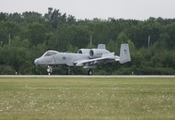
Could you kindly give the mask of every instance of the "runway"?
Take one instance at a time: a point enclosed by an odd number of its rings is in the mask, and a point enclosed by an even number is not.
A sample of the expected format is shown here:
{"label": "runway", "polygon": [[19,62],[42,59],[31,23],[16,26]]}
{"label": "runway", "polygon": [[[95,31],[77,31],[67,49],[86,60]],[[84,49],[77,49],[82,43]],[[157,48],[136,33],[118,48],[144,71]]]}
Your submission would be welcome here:
{"label": "runway", "polygon": [[65,77],[70,78],[175,78],[175,75],[90,75],[92,76],[88,75],[0,75],[0,78],[9,77],[9,78],[16,77],[16,78],[20,77],[23,78],[21,77],[34,78],[40,78],[44,77],[53,78],[65,78],[63,77],[67,78]]}

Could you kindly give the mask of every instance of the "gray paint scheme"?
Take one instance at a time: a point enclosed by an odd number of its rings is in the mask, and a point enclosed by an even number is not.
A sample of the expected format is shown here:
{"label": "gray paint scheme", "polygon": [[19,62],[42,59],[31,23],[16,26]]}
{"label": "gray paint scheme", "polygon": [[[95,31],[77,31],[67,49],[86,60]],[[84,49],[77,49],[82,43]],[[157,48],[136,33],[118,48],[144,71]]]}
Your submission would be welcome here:
{"label": "gray paint scheme", "polygon": [[[78,52],[79,53],[67,53],[59,52],[52,50],[50,50],[46,52],[39,58],[38,58],[34,61],[35,65],[50,65],[48,66],[57,65],[63,65],[79,67],[81,66],[85,68],[90,68],[88,69],[94,68],[99,64],[103,64],[111,62],[119,61],[122,64],[131,61],[129,48],[128,44],[121,44],[120,52],[120,56],[118,56],[114,55],[114,52],[109,52],[106,48],[104,44],[99,44],[97,49],[81,49]],[[83,51],[79,52],[81,50]]]}

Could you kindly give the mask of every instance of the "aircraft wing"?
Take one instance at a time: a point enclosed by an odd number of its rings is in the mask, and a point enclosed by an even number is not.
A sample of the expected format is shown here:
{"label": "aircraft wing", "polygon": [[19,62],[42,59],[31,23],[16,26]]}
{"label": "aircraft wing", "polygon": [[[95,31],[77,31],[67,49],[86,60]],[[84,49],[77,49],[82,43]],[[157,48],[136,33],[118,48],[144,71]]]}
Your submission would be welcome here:
{"label": "aircraft wing", "polygon": [[74,62],[75,66],[86,66],[93,65],[101,63],[106,63],[112,61],[119,61],[120,57],[119,56],[115,56],[114,53],[108,53],[110,54],[106,54],[99,58],[95,58],[87,60],[82,60],[76,61]]}

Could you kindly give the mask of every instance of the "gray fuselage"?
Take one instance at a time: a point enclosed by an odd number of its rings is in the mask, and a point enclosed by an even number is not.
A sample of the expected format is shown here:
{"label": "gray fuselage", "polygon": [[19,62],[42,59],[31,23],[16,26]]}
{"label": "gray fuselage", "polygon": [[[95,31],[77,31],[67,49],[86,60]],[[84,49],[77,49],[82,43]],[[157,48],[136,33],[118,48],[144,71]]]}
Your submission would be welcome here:
{"label": "gray fuselage", "polygon": [[84,54],[68,53],[59,53],[49,56],[43,56],[35,60],[35,64],[38,65],[36,64],[41,65],[63,65],[74,66],[75,62],[75,61],[86,60],[90,59],[88,54]]}

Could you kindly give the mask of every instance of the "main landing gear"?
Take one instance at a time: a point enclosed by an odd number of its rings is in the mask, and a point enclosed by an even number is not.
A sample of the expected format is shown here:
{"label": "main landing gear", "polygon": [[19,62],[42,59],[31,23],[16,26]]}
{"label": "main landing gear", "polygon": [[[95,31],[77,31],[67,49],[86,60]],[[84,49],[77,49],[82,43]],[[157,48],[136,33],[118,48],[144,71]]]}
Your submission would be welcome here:
{"label": "main landing gear", "polygon": [[92,75],[93,73],[91,69],[88,70],[88,75]]}
{"label": "main landing gear", "polygon": [[[66,74],[69,75],[71,75],[71,73],[72,75],[71,70],[69,66]],[[93,73],[91,69],[88,70],[88,75],[93,75]]]}

